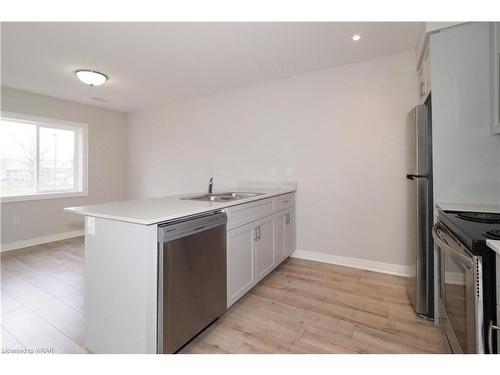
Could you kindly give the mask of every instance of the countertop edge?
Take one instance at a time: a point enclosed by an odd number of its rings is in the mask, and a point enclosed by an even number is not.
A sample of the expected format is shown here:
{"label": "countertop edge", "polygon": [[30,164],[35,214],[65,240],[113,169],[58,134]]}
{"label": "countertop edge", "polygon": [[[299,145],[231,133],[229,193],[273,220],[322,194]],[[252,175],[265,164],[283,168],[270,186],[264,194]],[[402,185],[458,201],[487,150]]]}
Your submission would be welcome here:
{"label": "countertop edge", "polygon": [[[158,217],[148,220],[139,219],[131,217],[127,217],[99,212],[90,208],[91,206],[85,206],[69,207],[63,208],[64,212],[85,216],[96,217],[105,219],[118,221],[148,226],[169,221],[213,211],[218,211],[226,208],[249,203],[282,195],[296,192],[296,189],[279,189],[279,191],[270,191],[266,192],[262,195],[228,202],[211,203],[213,206],[189,210],[181,213],[177,213]],[[177,199],[182,196],[165,196],[152,199],[160,199],[164,198]],[[187,194],[183,196],[189,196],[193,194]],[[131,201],[123,201],[124,203]],[[120,203],[118,202],[110,202],[113,203]],[[93,205],[97,207],[98,205]],[[84,208],[89,207],[89,209]]]}

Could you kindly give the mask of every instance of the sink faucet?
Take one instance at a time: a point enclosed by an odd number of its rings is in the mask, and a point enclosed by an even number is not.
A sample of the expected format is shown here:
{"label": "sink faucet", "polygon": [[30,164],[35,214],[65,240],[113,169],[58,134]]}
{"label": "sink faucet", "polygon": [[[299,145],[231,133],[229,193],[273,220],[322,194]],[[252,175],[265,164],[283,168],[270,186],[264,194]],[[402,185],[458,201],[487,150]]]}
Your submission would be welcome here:
{"label": "sink faucet", "polygon": [[208,194],[211,195],[212,195],[213,187],[213,178],[212,176],[209,180],[208,190]]}

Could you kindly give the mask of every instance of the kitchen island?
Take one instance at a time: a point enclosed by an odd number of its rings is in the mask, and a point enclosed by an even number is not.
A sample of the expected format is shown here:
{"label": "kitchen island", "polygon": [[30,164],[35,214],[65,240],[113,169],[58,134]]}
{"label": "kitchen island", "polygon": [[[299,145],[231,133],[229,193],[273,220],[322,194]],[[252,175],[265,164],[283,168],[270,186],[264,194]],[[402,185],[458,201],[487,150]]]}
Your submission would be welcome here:
{"label": "kitchen island", "polygon": [[93,353],[160,353],[158,341],[158,291],[159,267],[158,226],[183,218],[189,218],[208,213],[221,211],[227,214],[227,307],[239,299],[295,250],[294,206],[296,185],[292,183],[283,183],[277,186],[247,186],[229,190],[233,192],[254,192],[260,195],[222,202],[184,200],[189,194],[131,201],[116,202],[96,205],[66,208],[65,211],[86,216],[85,221],[85,347]]}

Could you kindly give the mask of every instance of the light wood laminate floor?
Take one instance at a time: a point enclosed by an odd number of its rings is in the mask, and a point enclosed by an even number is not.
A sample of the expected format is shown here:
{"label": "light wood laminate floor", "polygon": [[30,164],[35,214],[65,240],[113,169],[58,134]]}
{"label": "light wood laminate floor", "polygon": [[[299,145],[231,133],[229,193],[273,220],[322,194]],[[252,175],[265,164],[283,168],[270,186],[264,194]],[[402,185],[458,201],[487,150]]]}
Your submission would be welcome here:
{"label": "light wood laminate floor", "polygon": [[[413,312],[406,294],[403,278],[304,260],[288,259],[235,305],[218,321],[183,349],[182,353],[446,353],[441,329],[428,322],[418,319]],[[79,237],[7,253],[1,256],[2,348],[12,350],[39,350],[58,353],[85,353],[83,346],[84,319],[83,314],[83,277],[84,261],[83,238]]]}

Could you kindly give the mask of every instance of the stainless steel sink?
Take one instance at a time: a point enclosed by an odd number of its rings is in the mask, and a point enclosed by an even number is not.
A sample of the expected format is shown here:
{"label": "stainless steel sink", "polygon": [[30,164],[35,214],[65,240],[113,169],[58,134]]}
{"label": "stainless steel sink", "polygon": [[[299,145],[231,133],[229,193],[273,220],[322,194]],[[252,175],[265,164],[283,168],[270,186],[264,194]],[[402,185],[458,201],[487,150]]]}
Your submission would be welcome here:
{"label": "stainless steel sink", "polygon": [[180,198],[180,199],[187,200],[209,201],[214,202],[224,202],[236,200],[243,199],[256,196],[263,195],[263,193],[245,192],[223,192],[225,193],[204,194],[193,196]]}

